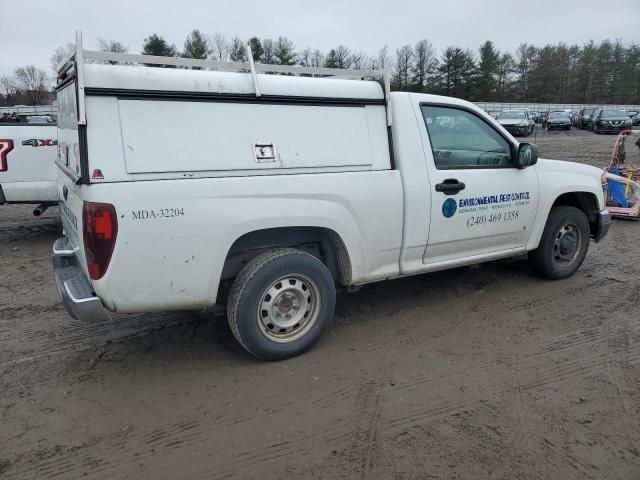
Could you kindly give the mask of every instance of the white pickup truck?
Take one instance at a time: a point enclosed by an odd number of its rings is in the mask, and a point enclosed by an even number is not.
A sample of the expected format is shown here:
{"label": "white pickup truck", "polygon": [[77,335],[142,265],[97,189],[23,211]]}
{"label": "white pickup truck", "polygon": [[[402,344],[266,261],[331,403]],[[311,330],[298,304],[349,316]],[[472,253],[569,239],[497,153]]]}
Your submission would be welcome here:
{"label": "white pickup truck", "polygon": [[[204,61],[84,51],[79,44],[75,54],[61,69],[58,88],[59,122],[59,195],[65,235],[55,242],[53,256],[57,288],[70,314],[79,319],[98,320],[112,312],[206,309],[226,302],[228,321],[237,340],[254,356],[272,361],[300,354],[313,345],[332,321],[338,286],[350,289],[367,283],[527,254],[537,273],[554,280],[572,275],[583,262],[591,239],[599,242],[608,232],[611,217],[605,209],[600,170],[581,164],[538,159],[535,145],[517,142],[500,124],[470,102],[428,94],[389,93],[386,71],[350,71]],[[130,65],[137,63],[200,67],[195,70]],[[384,87],[376,81],[330,78],[340,76],[367,78],[385,76]],[[85,63],[85,59],[129,63],[125,65]]]}
{"label": "white pickup truck", "polygon": [[32,123],[20,122],[13,123],[1,121],[0,126],[0,204],[9,203],[26,203],[38,205],[33,212],[38,217],[48,206],[57,204],[57,169],[55,165],[57,138],[57,129],[55,124]]}

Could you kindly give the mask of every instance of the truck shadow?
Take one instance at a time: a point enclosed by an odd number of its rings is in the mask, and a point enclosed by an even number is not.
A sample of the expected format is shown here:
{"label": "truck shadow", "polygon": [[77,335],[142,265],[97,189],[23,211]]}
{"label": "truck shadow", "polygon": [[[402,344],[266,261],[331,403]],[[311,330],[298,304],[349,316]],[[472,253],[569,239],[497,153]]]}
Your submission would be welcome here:
{"label": "truck shadow", "polygon": [[[76,364],[91,364],[97,353],[100,363],[111,363],[115,367],[142,363],[171,362],[179,370],[180,365],[204,362],[210,367],[214,365],[255,366],[261,362],[253,358],[239,346],[229,328],[224,314],[172,312],[162,314],[116,315],[109,325],[79,326],[90,337],[84,349],[74,352],[68,360]],[[375,323],[377,341],[392,340],[394,324],[386,321],[400,314],[412,315],[413,310],[431,307],[433,303],[454,305],[463,297],[480,294],[494,296],[493,288],[498,281],[513,284],[513,288],[538,280],[530,273],[526,261],[510,259],[478,266],[455,269],[369,285],[354,293],[338,292],[335,320],[329,334],[306,355],[326,355],[327,350],[342,349],[357,345],[362,334],[371,330]],[[290,359],[294,364],[300,360]]]}

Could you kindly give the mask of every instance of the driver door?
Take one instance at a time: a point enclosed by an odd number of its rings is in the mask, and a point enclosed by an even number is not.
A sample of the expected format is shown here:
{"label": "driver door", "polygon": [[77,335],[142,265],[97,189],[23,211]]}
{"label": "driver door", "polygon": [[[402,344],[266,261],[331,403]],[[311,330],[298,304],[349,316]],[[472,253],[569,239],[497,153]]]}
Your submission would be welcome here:
{"label": "driver door", "polygon": [[422,103],[417,107],[424,127],[422,131],[431,185],[431,199],[430,226],[427,245],[423,258],[424,264],[463,261],[470,258],[501,252],[524,250],[536,215],[539,189],[535,167],[518,169],[515,164],[517,143],[500,132],[484,118],[471,110],[461,107]]}

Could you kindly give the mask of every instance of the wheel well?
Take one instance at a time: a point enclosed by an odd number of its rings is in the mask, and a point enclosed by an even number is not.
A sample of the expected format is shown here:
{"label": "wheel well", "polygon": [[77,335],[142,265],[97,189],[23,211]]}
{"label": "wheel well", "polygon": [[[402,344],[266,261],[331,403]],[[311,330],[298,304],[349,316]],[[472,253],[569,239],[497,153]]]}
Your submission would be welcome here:
{"label": "wheel well", "polygon": [[221,277],[221,284],[234,278],[247,263],[258,254],[270,248],[294,247],[307,252],[322,261],[328,268],[336,282],[342,285],[349,285],[351,278],[351,266],[347,250],[340,236],[332,230],[320,227],[281,227],[261,230],[250,232],[242,236],[235,241],[227,253]]}
{"label": "wheel well", "polygon": [[590,227],[590,232],[592,236],[597,232],[598,224],[597,225],[599,208],[597,198],[593,193],[585,192],[571,192],[560,195],[554,202],[553,207],[561,205],[572,206],[579,209],[585,213],[588,219]]}

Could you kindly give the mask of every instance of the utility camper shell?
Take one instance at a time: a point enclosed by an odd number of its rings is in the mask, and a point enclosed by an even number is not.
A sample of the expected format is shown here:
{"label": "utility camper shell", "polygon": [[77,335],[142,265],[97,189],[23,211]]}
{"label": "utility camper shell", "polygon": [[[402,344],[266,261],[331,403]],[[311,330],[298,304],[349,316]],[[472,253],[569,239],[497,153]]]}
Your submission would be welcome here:
{"label": "utility camper shell", "polygon": [[[192,70],[126,65],[106,65],[86,62],[108,57],[104,52],[92,52],[79,49],[74,61],[68,62],[61,70],[58,91],[60,113],[61,167],[79,183],[108,182],[195,177],[262,175],[377,170],[390,168],[386,99],[383,83],[375,81],[353,81],[333,77],[340,76],[365,78],[386,77],[386,70],[365,70],[359,71],[205,61],[197,64],[240,71]],[[148,64],[156,63],[189,65],[189,59],[137,56]],[[119,55],[111,53],[107,55],[111,62]],[[130,62],[132,55],[124,55]],[[297,72],[307,77],[294,76]],[[80,118],[75,118],[76,108]]]}

